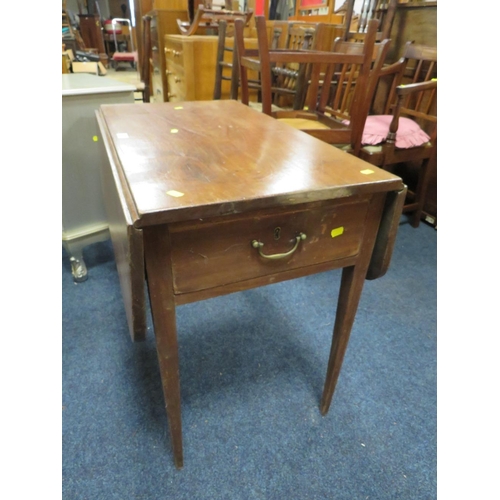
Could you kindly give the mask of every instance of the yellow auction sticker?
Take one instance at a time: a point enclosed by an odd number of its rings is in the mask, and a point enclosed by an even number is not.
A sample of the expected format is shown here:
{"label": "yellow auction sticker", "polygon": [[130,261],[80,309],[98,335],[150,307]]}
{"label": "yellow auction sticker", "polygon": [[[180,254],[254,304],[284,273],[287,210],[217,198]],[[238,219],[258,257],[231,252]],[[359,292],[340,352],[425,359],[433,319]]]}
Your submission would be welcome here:
{"label": "yellow auction sticker", "polygon": [[184,193],[174,190],[170,190],[165,193],[168,195],[174,197],[180,197],[184,196]]}
{"label": "yellow auction sticker", "polygon": [[344,230],[344,227],[342,226],[340,227],[338,227],[331,230],[331,237],[334,238],[343,234]]}

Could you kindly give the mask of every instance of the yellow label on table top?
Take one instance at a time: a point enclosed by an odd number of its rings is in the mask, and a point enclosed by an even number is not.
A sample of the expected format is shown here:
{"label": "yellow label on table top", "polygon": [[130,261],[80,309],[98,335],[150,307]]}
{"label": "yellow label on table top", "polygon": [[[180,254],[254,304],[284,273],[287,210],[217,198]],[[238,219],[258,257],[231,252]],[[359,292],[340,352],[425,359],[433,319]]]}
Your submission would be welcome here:
{"label": "yellow label on table top", "polygon": [[184,196],[184,193],[174,190],[170,190],[165,193],[168,195],[174,197],[180,197]]}
{"label": "yellow label on table top", "polygon": [[343,234],[344,230],[344,227],[342,226],[340,227],[338,227],[331,230],[331,237],[334,238]]}

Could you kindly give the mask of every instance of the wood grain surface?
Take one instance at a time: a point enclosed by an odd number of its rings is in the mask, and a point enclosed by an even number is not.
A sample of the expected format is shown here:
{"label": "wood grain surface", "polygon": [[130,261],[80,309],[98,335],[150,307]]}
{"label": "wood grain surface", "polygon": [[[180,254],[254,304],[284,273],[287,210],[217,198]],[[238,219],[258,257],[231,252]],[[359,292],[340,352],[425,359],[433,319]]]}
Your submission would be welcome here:
{"label": "wood grain surface", "polygon": [[119,162],[128,183],[139,218],[135,223],[136,227],[214,216],[238,213],[259,209],[346,197],[354,195],[400,190],[402,186],[400,178],[360,160],[334,147],[235,101],[223,100],[151,104],[146,106],[126,105],[101,106],[101,115],[113,140]]}

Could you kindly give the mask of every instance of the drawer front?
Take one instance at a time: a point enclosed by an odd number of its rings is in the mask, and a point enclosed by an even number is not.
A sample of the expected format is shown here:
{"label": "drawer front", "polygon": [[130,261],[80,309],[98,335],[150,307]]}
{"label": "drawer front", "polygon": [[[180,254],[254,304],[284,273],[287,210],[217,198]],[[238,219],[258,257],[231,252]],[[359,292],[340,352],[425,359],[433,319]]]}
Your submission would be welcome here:
{"label": "drawer front", "polygon": [[[174,293],[179,294],[202,290],[290,270],[354,256],[359,252],[363,237],[368,201],[359,201],[352,203],[323,205],[309,210],[303,208],[297,211],[261,212],[252,216],[233,216],[190,223],[171,224],[170,228],[172,247],[172,261],[174,281]],[[274,259],[266,258],[272,255],[287,253],[294,249],[292,253],[284,258]],[[302,232],[307,238],[296,240]]]}
{"label": "drawer front", "polygon": [[186,100],[186,84],[183,70],[178,68],[174,66],[172,69],[168,68],[166,72],[167,76],[168,88],[168,102],[181,102]]}
{"label": "drawer front", "polygon": [[184,52],[182,44],[178,44],[168,40],[164,41],[166,43],[164,51],[166,62],[167,60],[167,66],[172,63],[177,65],[184,66]]}
{"label": "drawer front", "polygon": [[163,88],[164,83],[162,73],[162,61],[160,60],[161,54],[156,46],[156,50],[152,50],[151,57],[151,61],[152,71],[151,75],[152,95],[154,98],[155,102],[164,102],[165,98]]}

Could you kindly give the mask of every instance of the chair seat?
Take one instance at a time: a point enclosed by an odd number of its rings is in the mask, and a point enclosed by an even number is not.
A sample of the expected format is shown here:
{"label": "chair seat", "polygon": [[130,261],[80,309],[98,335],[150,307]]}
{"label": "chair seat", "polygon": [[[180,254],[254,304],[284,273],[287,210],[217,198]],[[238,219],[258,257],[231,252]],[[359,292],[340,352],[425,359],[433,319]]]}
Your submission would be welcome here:
{"label": "chair seat", "polygon": [[[398,129],[396,135],[395,147],[403,149],[422,146],[430,140],[430,136],[425,132],[421,128],[414,120],[404,117],[400,117]],[[390,125],[393,119],[392,115],[369,115],[366,120],[362,140],[362,145],[374,145],[379,144],[385,141],[388,135]]]}
{"label": "chair seat", "polygon": [[286,123],[297,129],[304,130],[313,130],[324,129],[328,130],[330,127],[322,123],[317,120],[312,120],[304,118],[276,118],[281,122]]}
{"label": "chair seat", "polygon": [[137,57],[137,52],[115,52],[112,57],[112,60],[118,62],[137,62],[138,58]]}

